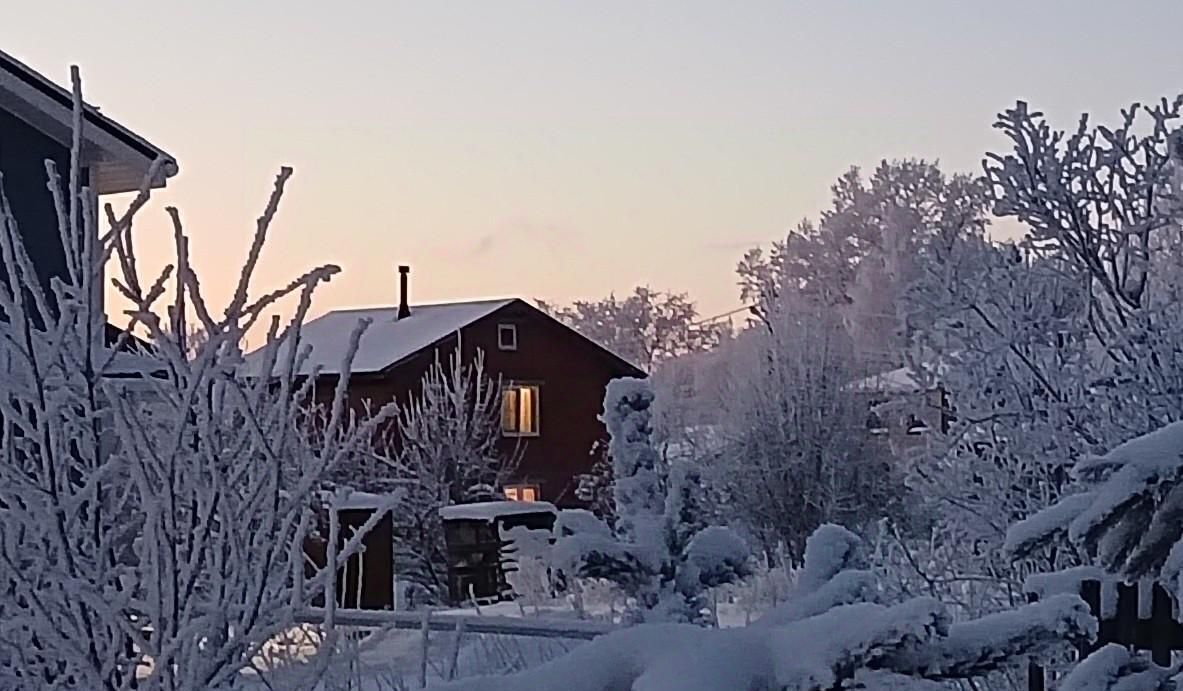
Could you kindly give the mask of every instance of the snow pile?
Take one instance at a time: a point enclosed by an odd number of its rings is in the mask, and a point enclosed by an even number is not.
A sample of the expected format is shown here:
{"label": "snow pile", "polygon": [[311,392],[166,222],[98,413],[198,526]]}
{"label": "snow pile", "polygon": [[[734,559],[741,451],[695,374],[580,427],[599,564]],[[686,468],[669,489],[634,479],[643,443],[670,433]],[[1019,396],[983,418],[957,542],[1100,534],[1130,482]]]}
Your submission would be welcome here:
{"label": "snow pile", "polygon": [[500,501],[489,501],[450,505],[439,509],[439,516],[445,520],[468,520],[492,522],[501,517],[541,513],[557,514],[557,510],[554,505],[548,502]]}
{"label": "snow pile", "polygon": [[[913,598],[894,605],[875,602],[875,589],[866,572],[850,567],[859,564],[857,539],[841,528],[826,525],[812,536],[805,569],[811,575],[786,606],[754,625],[732,629],[710,629],[684,624],[644,624],[607,634],[558,659],[520,673],[497,677],[476,677],[435,687],[439,691],[499,691],[503,690],[566,691],[815,691],[840,687],[890,690],[935,689],[937,682],[981,676],[1020,656],[1041,653],[1052,647],[1094,636],[1097,626],[1080,597],[1062,594],[1015,610],[954,625],[943,605],[931,598]],[[843,602],[857,592],[862,598]]]}
{"label": "snow pile", "polygon": [[805,553],[805,565],[798,582],[799,592],[804,593],[812,592],[829,581],[840,572],[854,568],[863,568],[866,564],[861,548],[861,541],[855,534],[840,526],[832,524],[827,524],[820,527],[807,539]]}
{"label": "snow pile", "polygon": [[709,587],[713,587],[737,581],[744,574],[749,572],[748,561],[751,556],[748,546],[731,530],[717,526],[708,526],[692,537],[683,555],[683,566],[678,577],[688,579],[685,587],[692,588],[699,585]]}
{"label": "snow pile", "polygon": [[612,533],[608,525],[590,511],[582,509],[565,509],[560,512],[555,525],[555,533],[561,536],[567,536],[577,534],[594,534],[606,537],[611,537]]}
{"label": "snow pile", "polygon": [[1141,656],[1134,654],[1118,644],[1109,644],[1094,653],[1075,667],[1065,678],[1059,687],[1061,691],[1171,691],[1175,686],[1171,678],[1175,670],[1156,666]]}

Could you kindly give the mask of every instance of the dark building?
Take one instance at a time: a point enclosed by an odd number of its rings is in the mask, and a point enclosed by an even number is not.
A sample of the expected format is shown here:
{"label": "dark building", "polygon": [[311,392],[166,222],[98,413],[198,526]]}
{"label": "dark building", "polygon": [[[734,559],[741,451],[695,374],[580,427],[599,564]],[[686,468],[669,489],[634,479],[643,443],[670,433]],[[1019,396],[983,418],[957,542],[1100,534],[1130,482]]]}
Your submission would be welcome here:
{"label": "dark building", "polygon": [[[0,52],[0,172],[3,176],[3,188],[26,247],[43,286],[48,286],[52,277],[65,277],[66,265],[53,196],[47,183],[46,160],[53,161],[62,177],[63,191],[68,182],[72,136],[73,109],[71,93],[6,54]],[[95,106],[85,105],[81,143],[82,184],[91,187],[101,196],[137,190],[157,159],[162,161],[150,186],[160,189],[177,170],[176,161],[171,156],[103,114]]]}
{"label": "dark building", "polygon": [[332,390],[351,335],[361,319],[371,320],[353,362],[348,395],[354,408],[377,407],[391,400],[405,400],[418,388],[423,376],[438,359],[445,363],[458,347],[464,362],[471,362],[479,352],[483,353],[486,376],[502,381],[502,445],[507,454],[519,448],[522,460],[505,492],[507,499],[550,502],[562,507],[580,504],[574,495],[578,476],[591,470],[593,447],[607,436],[599,417],[607,382],[623,376],[646,376],[639,369],[521,299],[504,299],[415,306],[406,304],[405,272],[401,306],[332,311],[302,326],[301,341],[312,348],[299,373],[309,374],[319,367],[322,390]]}

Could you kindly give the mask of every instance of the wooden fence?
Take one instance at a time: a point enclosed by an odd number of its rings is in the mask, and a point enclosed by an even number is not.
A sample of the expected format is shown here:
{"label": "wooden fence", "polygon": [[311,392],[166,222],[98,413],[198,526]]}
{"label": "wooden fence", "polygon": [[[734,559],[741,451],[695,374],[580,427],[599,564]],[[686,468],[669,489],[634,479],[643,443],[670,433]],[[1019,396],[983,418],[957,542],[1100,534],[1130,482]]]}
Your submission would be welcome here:
{"label": "wooden fence", "polygon": [[[1101,647],[1113,643],[1135,650],[1150,651],[1154,664],[1165,667],[1170,666],[1172,651],[1183,650],[1183,626],[1175,619],[1173,599],[1160,583],[1154,582],[1109,584],[1107,596],[1115,601],[1103,602],[1104,583],[1095,579],[1085,579],[1080,582],[1078,592],[1099,622],[1098,636],[1095,641],[1078,645],[1077,655],[1082,659]],[[1042,666],[1033,660],[1029,665],[1029,691],[1044,691],[1046,687],[1046,675]],[[1036,594],[1029,594],[1028,599],[1034,602],[1037,598]]]}

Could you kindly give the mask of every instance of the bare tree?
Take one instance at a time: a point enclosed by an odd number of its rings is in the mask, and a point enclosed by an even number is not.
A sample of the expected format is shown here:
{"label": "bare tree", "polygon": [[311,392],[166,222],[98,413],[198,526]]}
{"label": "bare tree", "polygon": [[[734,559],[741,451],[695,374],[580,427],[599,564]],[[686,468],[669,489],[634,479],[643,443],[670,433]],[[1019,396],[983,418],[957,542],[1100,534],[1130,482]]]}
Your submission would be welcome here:
{"label": "bare tree", "polygon": [[400,407],[396,425],[390,429],[383,447],[389,460],[386,476],[404,497],[395,521],[397,548],[396,561],[401,575],[425,589],[432,600],[441,600],[446,593],[446,566],[443,525],[438,512],[446,506],[475,500],[496,498],[501,485],[515,469],[521,454],[521,447],[506,448],[501,431],[502,400],[500,383],[485,372],[483,353],[478,352],[470,362],[463,360],[459,345],[444,362],[438,357],[423,377],[416,392]]}
{"label": "bare tree", "polygon": [[578,301],[569,306],[556,306],[540,301],[540,307],[594,341],[606,347],[630,362],[650,372],[661,362],[687,353],[710,349],[729,333],[729,324],[721,322],[700,322],[696,307],[686,294],[664,292],[638,286],[627,298],[619,299],[613,294],[602,300]]}
{"label": "bare tree", "polygon": [[806,298],[780,300],[766,327],[755,328],[741,335],[728,355],[733,361],[729,382],[720,402],[722,417],[720,449],[708,467],[728,499],[727,504],[760,540],[766,552],[773,555],[782,543],[794,559],[801,559],[807,537],[821,524],[835,520],[858,527],[885,516],[899,516],[905,493],[900,472],[885,441],[868,432],[869,399],[851,386],[868,374],[857,362],[845,330],[833,311],[811,303]]}
{"label": "bare tree", "polygon": [[[5,383],[0,392],[0,687],[127,689],[144,655],[152,669],[139,688],[196,691],[230,684],[272,636],[291,627],[316,593],[333,592],[336,566],[357,549],[360,535],[339,552],[330,552],[329,569],[308,568],[301,548],[323,479],[337,462],[362,450],[388,411],[360,423],[344,407],[345,375],[326,409],[323,439],[311,440],[305,422],[312,413],[309,384],[293,377],[302,352],[299,335],[314,289],[338,271],[333,265],[317,268],[276,291],[250,298],[251,278],[291,169],[283,168],[260,220],[232,299],[219,315],[208,305],[188,259],[188,243],[177,210],[170,208],[178,258],[157,277],[140,276],[131,230],[133,217],[146,204],[158,161],[125,214],[106,207],[107,226],[100,231],[94,191],[81,185],[82,98],[78,72],[73,70],[74,135],[68,184],[62,184],[53,163],[47,162],[49,188],[55,195],[68,275],[52,284],[53,300],[42,290],[5,196],[0,193],[0,254],[8,280],[0,285],[0,351]],[[154,342],[151,358],[102,348],[103,315],[98,284],[109,256],[118,270],[114,284],[130,305],[128,331],[141,326]],[[241,337],[287,295],[299,303],[286,329],[271,320],[267,346],[248,374],[242,365]],[[191,319],[209,338],[187,356],[177,334]],[[361,328],[341,364],[347,374]],[[170,283],[175,301],[163,305]]]}
{"label": "bare tree", "polygon": [[738,265],[741,296],[761,318],[775,310],[776,302],[797,295],[839,311],[861,364],[884,371],[902,366],[907,339],[903,297],[925,261],[932,239],[948,228],[984,228],[988,200],[981,182],[965,174],[947,175],[935,164],[921,160],[883,161],[866,179],[858,168],[852,168],[832,186],[832,205],[815,221],[806,221],[766,251],[758,248],[750,251]]}

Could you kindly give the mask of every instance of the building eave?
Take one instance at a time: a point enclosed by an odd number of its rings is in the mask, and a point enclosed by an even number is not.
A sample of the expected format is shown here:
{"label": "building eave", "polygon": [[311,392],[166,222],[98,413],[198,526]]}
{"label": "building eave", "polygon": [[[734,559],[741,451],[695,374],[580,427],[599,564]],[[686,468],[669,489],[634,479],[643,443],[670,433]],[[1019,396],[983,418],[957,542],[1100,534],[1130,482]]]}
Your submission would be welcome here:
{"label": "building eave", "polygon": [[[169,178],[177,174],[179,168],[174,157],[102,113],[92,105],[84,104],[83,151],[84,164],[91,168],[97,194],[111,194],[138,190],[156,160],[162,161],[150,183],[151,188],[163,188]],[[71,93],[9,55],[0,51],[0,107],[68,148],[72,140],[73,100]]]}

